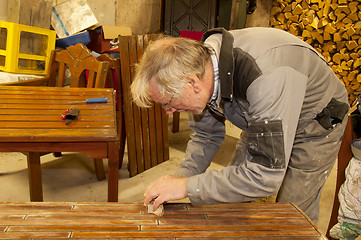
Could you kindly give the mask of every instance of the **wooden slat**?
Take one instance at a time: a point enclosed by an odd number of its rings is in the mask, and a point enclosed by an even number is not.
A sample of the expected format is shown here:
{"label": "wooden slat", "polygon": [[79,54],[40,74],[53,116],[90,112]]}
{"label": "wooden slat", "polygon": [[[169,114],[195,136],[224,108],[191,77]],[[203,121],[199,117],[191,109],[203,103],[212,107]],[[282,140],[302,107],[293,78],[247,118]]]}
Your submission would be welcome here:
{"label": "wooden slat", "polygon": [[[105,117],[112,116],[113,116],[113,111],[110,111],[106,109],[102,109],[100,110],[94,111],[91,109],[84,109],[82,105],[73,105],[80,109],[83,116],[97,116],[98,118],[105,116]],[[22,116],[30,115],[34,115],[35,111],[32,109],[7,109],[5,115],[3,109],[0,109],[0,116],[2,117],[6,116],[10,117],[16,115],[24,115]],[[36,115],[41,116],[60,116],[63,112],[69,108],[69,105],[63,105],[65,106],[58,109],[37,109],[36,111]]]}
{"label": "wooden slat", "polygon": [[[160,114],[156,116],[156,121],[160,120],[159,123],[156,128],[157,129],[156,134],[157,132],[157,142],[159,143],[160,139],[162,139],[160,145],[157,145],[158,153],[157,151],[158,159],[158,163],[165,162],[163,161],[169,160],[169,151],[168,130],[168,117],[164,110],[161,106],[160,104],[155,104],[158,105],[158,112],[156,109],[156,114]],[[152,34],[150,35],[149,36],[149,40],[154,41],[162,37],[162,35],[156,34]]]}
{"label": "wooden slat", "polygon": [[[13,95],[40,95],[36,98],[42,99],[39,97],[45,97],[52,96],[52,94],[55,98],[59,97],[61,98],[65,96],[82,96],[85,94],[88,96],[93,95],[97,95],[99,96],[105,93],[106,94],[111,93],[114,91],[111,89],[98,88],[86,89],[88,90],[81,88],[68,88],[50,87],[44,88],[26,86],[28,87],[24,88],[21,86],[0,86],[0,88],[2,91],[2,95],[8,95],[6,94]],[[54,93],[60,92],[58,91],[62,92],[61,96],[54,96]]]}
{"label": "wooden slat", "polygon": [[133,160],[136,159],[135,137],[134,122],[134,118],[132,117],[133,105],[129,103],[131,102],[130,85],[131,81],[130,76],[130,67],[129,46],[128,37],[123,36],[119,36],[119,46],[121,66],[122,86],[123,95],[124,103],[124,113],[126,132],[127,143],[129,164],[129,172],[130,176],[136,175],[136,161]]}
{"label": "wooden slat", "polygon": [[[140,173],[144,171],[144,155],[143,148],[144,148],[142,139],[142,132],[141,125],[142,127],[141,113],[141,109],[133,103],[130,104],[133,104],[133,112],[135,136],[136,155],[136,159],[137,165],[136,163],[137,170],[135,172]],[[130,83],[132,83],[135,73],[135,66],[138,61],[137,48],[137,35],[134,35],[129,37],[129,45],[130,69]]]}
{"label": "wooden slat", "polygon": [[[1,121],[3,122],[7,121],[18,122],[26,120],[28,122],[37,122],[39,121],[44,122],[51,121],[51,122],[55,121],[59,121],[60,117],[60,115],[58,111],[57,110],[57,114],[51,115],[47,115],[46,116],[44,111],[42,111],[44,115],[38,115],[38,112],[35,116],[33,112],[31,116],[27,116],[31,114],[23,115],[25,114],[19,115],[20,114],[6,115],[2,115],[0,114]],[[101,122],[105,123],[109,122],[109,124],[114,125],[113,119],[112,115],[102,115],[101,119],[98,115],[84,115],[83,111],[82,110],[82,114],[79,115],[77,119],[81,121],[87,122],[85,121],[94,122]]]}
{"label": "wooden slat", "polygon": [[163,108],[161,113],[162,121],[162,126],[163,132],[162,130],[163,148],[163,161],[169,160],[170,156],[169,149],[168,130],[168,116],[165,112]]}
{"label": "wooden slat", "polygon": [[159,104],[155,104],[154,109],[155,107],[155,124],[156,130],[155,128],[156,136],[157,155],[157,163],[159,164],[163,162],[163,137],[162,113],[162,108]]}
{"label": "wooden slat", "polygon": [[52,128],[59,129],[59,130],[65,128],[69,129],[69,128],[73,129],[80,128],[87,129],[90,125],[91,123],[92,128],[112,128],[114,129],[116,127],[114,122],[83,121],[79,119],[74,120],[71,124],[67,125],[66,126],[65,121],[60,119],[61,120],[51,122],[35,121],[31,121],[31,124],[29,124],[29,121],[15,121],[3,122],[1,123],[1,127],[7,129],[27,129],[25,128],[32,129],[48,129]]}
{"label": "wooden slat", "polygon": [[[156,134],[157,136],[156,127],[155,107],[154,105],[148,109],[148,121],[149,129],[150,149],[150,163],[151,167],[158,165],[157,144],[157,139]],[[144,35],[143,37],[144,47],[144,51],[146,48],[149,44],[151,40],[151,35]]]}
{"label": "wooden slat", "polygon": [[157,145],[156,130],[155,111],[155,107],[154,105],[148,109],[149,121],[149,128],[151,153],[151,166],[153,167],[158,165],[157,158],[158,158],[157,151]]}
{"label": "wooden slat", "polygon": [[[151,151],[150,136],[149,115],[149,110],[144,108],[142,109],[141,110],[141,125],[142,133],[143,151],[144,163],[144,167],[143,169],[139,169],[138,172],[141,172],[150,168],[151,168]],[[137,63],[139,63],[146,47],[148,43],[146,40],[146,35],[138,35],[136,39],[137,39]]]}
{"label": "wooden slat", "polygon": [[16,142],[16,145],[10,141],[1,143],[0,146],[0,151],[7,152],[11,152],[26,151],[30,152],[35,150],[39,152],[73,152],[75,151],[87,154],[88,155],[93,158],[104,158],[108,157],[107,147],[107,143],[103,141],[104,142],[86,141],[86,140],[82,142],[81,139],[77,142],[72,141],[66,142],[54,142],[57,139],[53,139],[53,142],[44,142],[43,141],[41,145],[37,142]]}

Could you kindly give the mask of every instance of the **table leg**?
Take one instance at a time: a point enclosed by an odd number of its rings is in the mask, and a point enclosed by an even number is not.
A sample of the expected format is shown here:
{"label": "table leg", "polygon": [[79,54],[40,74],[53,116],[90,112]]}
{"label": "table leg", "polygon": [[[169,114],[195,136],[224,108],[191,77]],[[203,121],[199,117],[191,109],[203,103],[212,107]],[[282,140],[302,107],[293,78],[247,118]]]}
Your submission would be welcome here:
{"label": "table leg", "polygon": [[43,201],[42,184],[41,166],[40,163],[40,153],[38,152],[30,152],[26,153],[27,157],[28,167],[28,175],[29,185],[30,197],[30,201]]}
{"label": "table leg", "polygon": [[119,161],[119,155],[118,157],[119,149],[119,142],[109,142],[108,145],[108,202],[118,202],[118,181]]}

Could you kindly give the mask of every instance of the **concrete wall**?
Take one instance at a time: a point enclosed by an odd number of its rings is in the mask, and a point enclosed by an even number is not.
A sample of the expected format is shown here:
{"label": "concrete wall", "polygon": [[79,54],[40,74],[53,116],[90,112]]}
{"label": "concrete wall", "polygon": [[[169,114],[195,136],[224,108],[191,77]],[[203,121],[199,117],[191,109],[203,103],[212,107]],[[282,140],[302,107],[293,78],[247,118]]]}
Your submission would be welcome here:
{"label": "concrete wall", "polygon": [[7,21],[7,1],[9,0],[0,0],[0,21]]}
{"label": "concrete wall", "polygon": [[121,26],[123,25],[131,27],[133,34],[138,34],[155,33],[159,32],[160,18],[161,0],[116,0],[116,17],[115,24]]}
{"label": "concrete wall", "polygon": [[98,0],[87,0],[88,4],[94,13],[98,21],[101,25],[115,25],[115,12],[116,14],[115,0],[100,1]]}
{"label": "concrete wall", "polygon": [[[159,28],[161,0],[108,0],[104,1],[94,0],[87,0],[88,3],[97,19],[100,24],[105,25],[130,26],[134,34],[138,34],[153,33],[159,32]],[[56,5],[67,1],[69,0],[53,0],[53,4]]]}

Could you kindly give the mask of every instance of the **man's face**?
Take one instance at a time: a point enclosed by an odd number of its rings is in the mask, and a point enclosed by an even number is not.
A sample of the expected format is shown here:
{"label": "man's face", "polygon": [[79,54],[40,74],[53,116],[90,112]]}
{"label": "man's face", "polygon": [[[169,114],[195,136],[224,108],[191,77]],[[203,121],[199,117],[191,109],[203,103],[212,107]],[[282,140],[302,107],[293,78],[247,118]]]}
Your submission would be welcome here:
{"label": "man's face", "polygon": [[211,61],[210,60],[206,66],[204,75],[201,80],[196,74],[191,74],[187,80],[188,80],[182,93],[179,97],[174,97],[174,95],[162,96],[157,86],[156,80],[154,77],[150,80],[149,85],[149,91],[152,98],[154,102],[159,103],[163,106],[167,114],[171,114],[176,111],[183,112],[190,112],[196,114],[202,113],[207,104],[210,97],[213,92],[214,79],[213,68]]}
{"label": "man's face", "polygon": [[207,103],[208,98],[203,97],[204,94],[198,89],[194,89],[194,83],[191,79],[187,84],[183,92],[179,97],[175,97],[172,95],[168,95],[163,98],[156,84],[156,79],[152,78],[149,84],[149,90],[152,98],[154,102],[159,103],[162,105],[166,112],[166,113],[170,115],[176,111],[183,112],[191,112],[196,114],[200,114],[204,109]]}

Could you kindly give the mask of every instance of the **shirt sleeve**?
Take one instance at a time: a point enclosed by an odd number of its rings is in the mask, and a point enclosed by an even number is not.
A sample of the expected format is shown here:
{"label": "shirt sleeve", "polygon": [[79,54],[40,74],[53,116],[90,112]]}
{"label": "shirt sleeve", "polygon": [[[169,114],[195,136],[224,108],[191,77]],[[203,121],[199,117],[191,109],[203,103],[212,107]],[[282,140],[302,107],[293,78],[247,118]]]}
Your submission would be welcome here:
{"label": "shirt sleeve", "polygon": [[199,115],[190,114],[189,117],[190,125],[190,129],[195,132],[191,134],[191,140],[188,142],[186,150],[185,157],[180,166],[177,170],[176,173],[177,176],[185,177],[189,177],[195,175],[200,174],[206,171],[209,166],[215,155],[219,150],[220,146],[224,140],[225,134],[225,129],[224,118],[217,116],[213,113],[206,107],[205,111]]}

